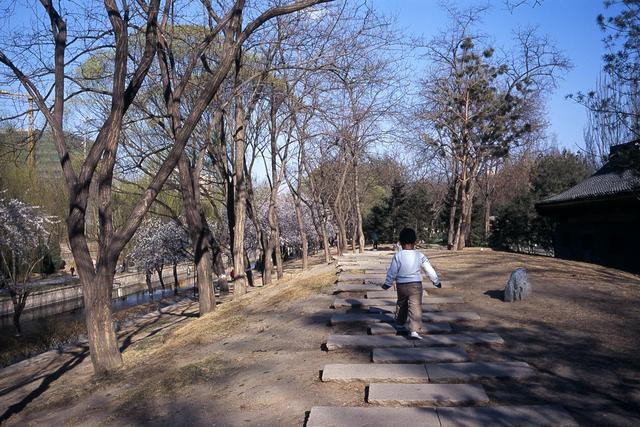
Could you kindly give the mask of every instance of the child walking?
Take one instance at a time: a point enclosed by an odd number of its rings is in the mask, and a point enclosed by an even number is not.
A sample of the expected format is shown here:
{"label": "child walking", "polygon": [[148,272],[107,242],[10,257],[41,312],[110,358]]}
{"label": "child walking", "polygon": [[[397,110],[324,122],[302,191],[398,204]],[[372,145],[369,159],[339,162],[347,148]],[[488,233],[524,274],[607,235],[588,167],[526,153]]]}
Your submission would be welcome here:
{"label": "child walking", "polygon": [[397,325],[407,325],[411,339],[422,339],[418,332],[422,327],[422,299],[423,295],[421,269],[426,273],[435,287],[441,287],[440,279],[425,255],[414,249],[416,240],[416,232],[410,228],[405,228],[400,232],[399,241],[402,249],[393,256],[386,278],[383,289],[389,289],[396,280],[397,296],[396,321]]}

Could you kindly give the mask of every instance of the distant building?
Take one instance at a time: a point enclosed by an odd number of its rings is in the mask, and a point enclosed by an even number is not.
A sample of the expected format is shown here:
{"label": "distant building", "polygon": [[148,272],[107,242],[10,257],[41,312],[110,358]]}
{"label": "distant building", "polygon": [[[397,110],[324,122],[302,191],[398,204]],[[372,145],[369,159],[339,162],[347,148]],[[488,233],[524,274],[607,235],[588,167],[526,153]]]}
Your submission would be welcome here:
{"label": "distant building", "polygon": [[[35,140],[34,166],[39,176],[45,178],[62,178],[62,172],[59,157],[50,131],[46,131],[40,134],[36,133]],[[28,135],[26,130],[8,129],[0,129],[0,160],[8,161],[12,161],[18,164],[26,164],[28,151],[27,146]],[[73,159],[84,160],[84,142],[82,138],[67,133],[65,136],[67,147]]]}
{"label": "distant building", "polygon": [[633,272],[640,274],[640,140],[611,147],[609,161],[591,176],[573,187],[559,194],[546,198],[535,206],[541,215],[553,218],[555,223],[554,236],[554,251],[555,257],[596,263]]}

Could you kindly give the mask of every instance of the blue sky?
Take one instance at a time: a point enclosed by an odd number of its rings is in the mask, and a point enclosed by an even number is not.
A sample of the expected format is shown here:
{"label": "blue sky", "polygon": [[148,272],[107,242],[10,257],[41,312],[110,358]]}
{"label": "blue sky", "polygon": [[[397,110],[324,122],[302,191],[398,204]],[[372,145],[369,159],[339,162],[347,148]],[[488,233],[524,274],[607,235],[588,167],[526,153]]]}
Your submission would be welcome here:
{"label": "blue sky", "polygon": [[[565,99],[565,95],[579,91],[587,91],[593,88],[602,64],[601,60],[604,49],[601,41],[603,34],[596,24],[596,16],[601,13],[609,15],[611,11],[605,11],[602,0],[542,0],[539,5],[532,7],[533,0],[509,12],[503,0],[484,1],[468,0],[447,3],[457,5],[459,9],[469,5],[479,5],[490,4],[491,7],[478,26],[479,30],[493,39],[497,47],[509,47],[513,30],[519,27],[537,26],[540,34],[547,35],[564,53],[573,63],[573,68],[568,71],[548,100],[549,136],[557,140],[557,145],[575,151],[583,146],[583,130],[586,120],[585,108],[572,101]],[[429,39],[446,28],[449,20],[447,13],[438,0],[372,0],[372,7],[396,18],[398,26],[409,34]],[[424,66],[416,61],[414,65],[419,69]]]}
{"label": "blue sky", "polygon": [[[548,133],[558,146],[568,148],[574,151],[583,146],[583,130],[586,120],[586,114],[584,108],[573,101],[565,99],[565,95],[579,91],[587,91],[593,88],[602,64],[601,59],[603,52],[602,33],[596,24],[596,16],[601,13],[606,13],[602,0],[539,0],[540,4],[532,6],[536,0],[531,0],[511,12],[506,8],[506,0],[450,0],[445,2],[462,8],[468,5],[488,5],[492,6],[478,26],[479,30],[494,40],[495,47],[510,47],[513,30],[519,27],[538,26],[540,34],[548,35],[573,63],[573,68],[566,73],[554,93],[549,96],[547,113],[550,126]],[[422,36],[427,40],[446,28],[449,20],[445,8],[441,5],[445,0],[369,0],[375,9],[396,18],[396,23],[405,33],[415,36]],[[417,71],[414,75],[419,77],[424,64],[415,59],[414,64]],[[23,19],[32,14],[18,8],[18,16]],[[8,102],[4,98],[1,102]]]}

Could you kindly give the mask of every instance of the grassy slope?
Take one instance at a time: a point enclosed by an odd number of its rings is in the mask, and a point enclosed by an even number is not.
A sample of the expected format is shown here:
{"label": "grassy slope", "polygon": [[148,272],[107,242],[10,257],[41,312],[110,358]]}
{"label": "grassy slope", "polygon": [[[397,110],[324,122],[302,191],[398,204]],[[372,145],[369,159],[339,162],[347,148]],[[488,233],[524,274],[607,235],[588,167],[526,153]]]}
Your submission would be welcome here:
{"label": "grassy slope", "polygon": [[[332,296],[322,291],[336,279],[334,266],[318,265],[308,272],[292,274],[273,286],[254,291],[202,318],[186,318],[180,325],[163,328],[129,346],[123,353],[126,367],[120,374],[107,378],[93,379],[88,360],[52,383],[46,392],[29,403],[28,408],[10,419],[8,425],[30,423],[94,425],[303,425],[304,413],[314,405],[363,405],[364,385],[320,383],[317,372],[327,363],[365,363],[370,360],[368,352],[321,352],[320,347],[330,330],[326,325]],[[454,309],[478,311],[483,320],[454,326],[456,330],[492,330],[500,333],[507,343],[502,347],[467,346],[475,360],[524,360],[539,370],[541,376],[524,382],[487,381],[483,383],[494,403],[560,403],[583,425],[604,426],[637,425],[640,402],[640,364],[636,355],[640,344],[640,313],[635,303],[640,297],[640,278],[626,273],[587,264],[552,259],[471,249],[461,253],[426,251],[444,280],[454,285],[468,303]],[[527,302],[504,304],[498,297],[511,271],[518,266],[527,267],[535,292]]]}

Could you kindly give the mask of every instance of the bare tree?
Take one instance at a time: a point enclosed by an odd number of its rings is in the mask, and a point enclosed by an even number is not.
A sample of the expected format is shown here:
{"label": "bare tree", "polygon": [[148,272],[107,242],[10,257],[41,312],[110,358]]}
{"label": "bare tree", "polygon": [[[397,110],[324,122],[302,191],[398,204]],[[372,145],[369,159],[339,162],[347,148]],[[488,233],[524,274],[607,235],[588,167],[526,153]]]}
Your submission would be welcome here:
{"label": "bare tree", "polygon": [[[199,50],[203,51],[222,31],[232,37],[229,45],[208,77],[193,107],[185,117],[175,121],[175,142],[124,224],[116,229],[113,222],[112,193],[113,173],[124,117],[138,94],[156,55],[158,43],[158,17],[160,9],[160,0],[136,3],[119,8],[114,0],[105,0],[103,13],[110,24],[109,28],[100,28],[98,16],[95,23],[101,30],[89,32],[94,36],[89,42],[83,28],[69,40],[69,31],[67,19],[50,0],[40,0],[50,22],[49,38],[52,48],[50,52],[53,74],[53,86],[39,74],[41,70],[30,69],[29,64],[19,52],[7,50],[6,42],[0,53],[0,61],[17,81],[25,87],[50,127],[68,189],[70,212],[67,221],[69,241],[83,288],[87,326],[92,360],[96,373],[112,372],[123,364],[117,343],[111,312],[111,299],[113,279],[118,258],[124,247],[131,238],[154,200],[181,157],[185,146],[201,116],[214,97],[240,53],[243,43],[262,25],[273,17],[298,11],[324,0],[304,0],[282,6],[273,7],[260,14],[242,29],[240,25],[246,1],[238,0],[211,28],[207,38],[197,47],[189,63],[191,71],[200,60]],[[65,104],[69,96],[65,83],[70,80],[80,91],[86,89],[84,84],[71,78],[68,73],[87,53],[101,50],[108,53],[111,63],[111,86],[100,94],[111,99],[111,108],[78,172],[74,169],[65,137]],[[90,255],[85,224],[90,185],[94,180],[97,184],[99,221],[98,252],[95,264]],[[139,56],[131,46],[129,30],[130,26],[141,30],[144,40],[142,52]],[[173,82],[174,94],[168,101],[170,108],[188,82],[188,78]],[[46,50],[44,45],[31,45],[36,57]],[[162,12],[166,18],[174,2],[167,0]],[[49,92],[54,102],[49,102]],[[93,11],[86,16],[94,17]],[[187,68],[185,76],[191,74]],[[50,62],[45,57],[43,63]]]}
{"label": "bare tree", "polygon": [[512,149],[527,142],[528,136],[543,129],[544,121],[540,120],[541,94],[553,87],[558,74],[569,66],[568,60],[547,40],[537,37],[532,30],[524,30],[516,35],[515,51],[498,58],[492,47],[482,47],[482,39],[473,33],[472,27],[477,18],[478,11],[472,11],[455,20],[453,28],[431,42],[427,49],[434,66],[428,77],[424,79],[421,95],[424,103],[419,107],[418,118],[426,127],[422,140],[447,166],[453,185],[453,202],[450,209],[449,220],[448,247],[460,250],[464,248],[471,229],[471,216],[478,177],[486,170],[487,162],[503,157]]}

